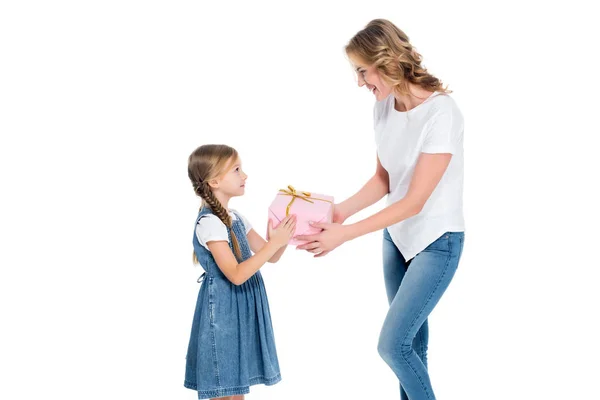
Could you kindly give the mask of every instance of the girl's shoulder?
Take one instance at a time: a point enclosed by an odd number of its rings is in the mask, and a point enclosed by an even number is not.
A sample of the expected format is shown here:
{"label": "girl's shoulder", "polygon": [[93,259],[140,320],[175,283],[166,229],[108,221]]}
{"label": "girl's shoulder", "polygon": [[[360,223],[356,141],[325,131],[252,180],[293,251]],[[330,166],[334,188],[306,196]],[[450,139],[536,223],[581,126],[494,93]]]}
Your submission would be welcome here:
{"label": "girl's shoulder", "polygon": [[208,230],[220,230],[226,226],[217,215],[211,213],[207,213],[199,217],[197,224],[197,229]]}
{"label": "girl's shoulder", "polygon": [[[198,225],[209,227],[215,227],[226,226],[220,218],[216,215],[212,213],[207,213],[199,217]],[[246,226],[250,226],[248,219],[241,213],[236,209],[230,209],[229,213],[232,218],[232,221],[237,221],[235,220],[241,219]]]}
{"label": "girl's shoulder", "polygon": [[230,209],[231,212],[235,215],[234,220],[238,219],[238,217],[242,221],[245,228],[246,233],[248,233],[252,228],[252,226],[249,221],[245,216],[235,209]]}
{"label": "girl's shoulder", "polygon": [[241,213],[236,209],[231,208],[230,210],[230,214],[234,220],[240,218],[245,219],[244,215]]}
{"label": "girl's shoulder", "polygon": [[207,243],[211,241],[229,241],[227,227],[215,214],[207,213],[200,217],[196,226],[195,233],[200,244],[205,248],[210,251],[208,247]]}

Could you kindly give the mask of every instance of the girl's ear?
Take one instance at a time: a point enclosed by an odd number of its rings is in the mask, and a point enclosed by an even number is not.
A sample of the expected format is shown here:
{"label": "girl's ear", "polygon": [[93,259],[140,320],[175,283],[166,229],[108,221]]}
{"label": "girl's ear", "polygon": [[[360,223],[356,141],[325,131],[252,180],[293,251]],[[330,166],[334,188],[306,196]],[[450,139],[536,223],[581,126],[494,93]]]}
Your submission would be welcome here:
{"label": "girl's ear", "polygon": [[217,189],[219,186],[220,181],[216,178],[214,179],[213,179],[208,182],[210,187],[214,189]]}

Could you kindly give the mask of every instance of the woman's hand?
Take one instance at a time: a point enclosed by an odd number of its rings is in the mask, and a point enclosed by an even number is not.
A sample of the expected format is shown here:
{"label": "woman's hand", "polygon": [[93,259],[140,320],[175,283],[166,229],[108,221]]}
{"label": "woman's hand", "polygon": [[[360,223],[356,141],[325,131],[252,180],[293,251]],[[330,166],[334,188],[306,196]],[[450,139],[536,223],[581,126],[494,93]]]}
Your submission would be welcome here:
{"label": "woman's hand", "polygon": [[338,223],[310,223],[310,226],[319,229],[323,229],[323,231],[317,234],[309,235],[301,235],[295,236],[295,239],[303,241],[308,241],[308,243],[296,247],[297,250],[306,250],[316,255],[313,257],[322,257],[348,240],[347,227]]}

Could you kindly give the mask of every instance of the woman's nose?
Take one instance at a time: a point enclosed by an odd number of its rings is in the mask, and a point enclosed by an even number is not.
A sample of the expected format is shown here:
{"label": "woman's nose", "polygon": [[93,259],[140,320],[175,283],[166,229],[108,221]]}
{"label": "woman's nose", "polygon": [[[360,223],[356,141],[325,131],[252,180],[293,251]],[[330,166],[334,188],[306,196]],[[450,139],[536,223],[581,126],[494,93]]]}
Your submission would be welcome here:
{"label": "woman's nose", "polygon": [[361,87],[365,85],[366,83],[360,74],[358,74],[357,77],[357,82],[359,87]]}

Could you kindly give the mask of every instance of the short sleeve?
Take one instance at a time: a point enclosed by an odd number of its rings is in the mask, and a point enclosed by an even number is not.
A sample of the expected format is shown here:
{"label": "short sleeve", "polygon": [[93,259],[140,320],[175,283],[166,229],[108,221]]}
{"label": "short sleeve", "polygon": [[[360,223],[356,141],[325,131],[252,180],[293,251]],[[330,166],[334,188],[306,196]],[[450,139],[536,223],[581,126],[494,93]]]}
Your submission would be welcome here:
{"label": "short sleeve", "polygon": [[207,242],[211,241],[229,241],[227,229],[224,223],[214,214],[208,214],[201,217],[196,227],[196,235],[200,244],[208,250]]}
{"label": "short sleeve", "polygon": [[450,109],[434,115],[425,130],[425,136],[421,151],[425,153],[448,153],[455,154],[458,150],[462,148],[463,133],[464,129],[462,116],[459,111]]}

